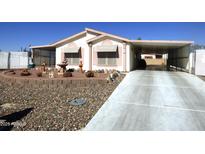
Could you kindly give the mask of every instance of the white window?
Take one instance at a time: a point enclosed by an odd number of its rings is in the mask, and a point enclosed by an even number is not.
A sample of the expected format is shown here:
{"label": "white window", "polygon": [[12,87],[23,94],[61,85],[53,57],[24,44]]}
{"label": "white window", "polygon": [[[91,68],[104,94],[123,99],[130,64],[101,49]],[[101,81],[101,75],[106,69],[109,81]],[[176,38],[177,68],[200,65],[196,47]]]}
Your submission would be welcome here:
{"label": "white window", "polygon": [[112,66],[116,66],[117,62],[117,52],[99,52],[97,53],[98,59],[98,65]]}
{"label": "white window", "polygon": [[78,65],[80,62],[81,55],[79,51],[78,53],[65,53],[65,59],[67,60],[68,64],[69,66],[69,64],[72,65]]}

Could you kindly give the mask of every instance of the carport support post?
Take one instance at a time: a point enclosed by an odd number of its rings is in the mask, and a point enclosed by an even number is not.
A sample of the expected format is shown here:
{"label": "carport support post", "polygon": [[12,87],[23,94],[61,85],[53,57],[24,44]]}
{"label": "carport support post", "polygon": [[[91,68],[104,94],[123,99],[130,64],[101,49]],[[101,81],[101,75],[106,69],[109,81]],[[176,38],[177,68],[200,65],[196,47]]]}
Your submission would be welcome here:
{"label": "carport support post", "polygon": [[126,43],[123,43],[123,70],[125,73],[126,69]]}
{"label": "carport support post", "polygon": [[92,44],[90,42],[89,47],[89,70],[92,70]]}

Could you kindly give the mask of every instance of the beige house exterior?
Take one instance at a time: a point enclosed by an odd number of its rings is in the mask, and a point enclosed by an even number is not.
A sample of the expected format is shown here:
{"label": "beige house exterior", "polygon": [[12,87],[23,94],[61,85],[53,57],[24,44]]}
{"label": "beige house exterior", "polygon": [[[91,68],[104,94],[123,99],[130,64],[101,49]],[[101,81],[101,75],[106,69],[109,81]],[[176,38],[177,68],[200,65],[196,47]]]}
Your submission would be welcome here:
{"label": "beige house exterior", "polygon": [[[133,70],[137,68],[136,60],[141,59],[141,54],[150,54],[157,53],[170,55],[170,57],[175,57],[167,61],[169,65],[175,65],[177,60],[177,64],[181,64],[179,66],[189,70],[191,66],[187,60],[190,52],[187,48],[194,42],[190,41],[167,41],[145,40],[132,40],[114,35],[89,28],[85,28],[85,30],[79,33],[64,39],[56,42],[49,45],[37,46],[33,46],[31,47],[33,55],[33,61],[36,65],[40,65],[42,62],[46,61],[46,63],[53,66],[58,67],[57,64],[61,63],[65,59],[69,62],[67,68],[73,68],[78,69],[78,66],[81,60],[82,61],[84,70],[99,70],[104,69],[111,70],[113,69],[121,71],[128,72]],[[179,59],[181,53],[183,53],[184,58],[182,63],[180,57]],[[49,58],[43,58],[38,55],[42,55],[46,54]],[[56,59],[51,62],[50,59]],[[55,55],[51,57],[49,57],[50,55]],[[174,56],[178,54],[178,57]],[[188,64],[190,66],[184,66]],[[182,51],[180,54],[179,51]]]}

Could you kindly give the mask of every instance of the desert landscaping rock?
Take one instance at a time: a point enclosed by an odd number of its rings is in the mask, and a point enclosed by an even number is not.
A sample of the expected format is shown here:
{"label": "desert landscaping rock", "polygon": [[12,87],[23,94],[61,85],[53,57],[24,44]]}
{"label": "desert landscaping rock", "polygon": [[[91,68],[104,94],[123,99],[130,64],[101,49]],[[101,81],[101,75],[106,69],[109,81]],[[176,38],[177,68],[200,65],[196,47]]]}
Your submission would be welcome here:
{"label": "desert landscaping rock", "polygon": [[[62,86],[52,87],[43,86],[38,88],[30,87],[24,87],[12,86],[4,82],[0,81],[0,106],[5,106],[0,108],[0,119],[4,116],[10,115],[29,108],[33,109],[19,120],[12,122],[18,122],[26,125],[13,126],[12,130],[74,130],[82,130],[89,121],[108,98],[123,78],[121,75],[115,82],[104,84],[99,84],[95,86],[89,85],[84,87],[80,87],[76,86],[71,88]],[[68,103],[64,103],[68,100],[73,100],[77,98],[82,98],[87,101],[85,104],[77,106],[71,105]],[[6,105],[9,108],[5,108]]]}

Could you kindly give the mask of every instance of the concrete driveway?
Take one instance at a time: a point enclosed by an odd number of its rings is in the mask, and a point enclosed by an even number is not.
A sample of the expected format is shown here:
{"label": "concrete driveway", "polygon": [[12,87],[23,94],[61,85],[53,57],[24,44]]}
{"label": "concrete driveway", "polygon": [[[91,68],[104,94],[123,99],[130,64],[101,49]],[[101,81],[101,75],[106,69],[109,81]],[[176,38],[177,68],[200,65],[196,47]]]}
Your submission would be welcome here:
{"label": "concrete driveway", "polygon": [[84,130],[146,130],[144,131],[153,130],[161,131],[164,130],[205,130],[205,82],[193,75],[187,73],[179,72],[153,71],[134,71],[129,73],[115,90],[109,98],[96,114],[87,125]]}

